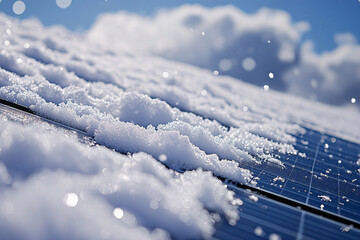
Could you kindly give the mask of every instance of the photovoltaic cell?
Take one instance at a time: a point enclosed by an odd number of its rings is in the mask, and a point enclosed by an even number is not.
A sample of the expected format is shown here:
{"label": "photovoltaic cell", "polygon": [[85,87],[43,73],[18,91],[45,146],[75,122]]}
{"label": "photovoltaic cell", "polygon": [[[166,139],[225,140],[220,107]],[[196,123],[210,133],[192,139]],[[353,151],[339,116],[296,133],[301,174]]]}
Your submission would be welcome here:
{"label": "photovoltaic cell", "polygon": [[240,218],[236,225],[232,226],[224,220],[220,221],[216,226],[216,231],[214,235],[214,239],[226,239],[230,240],[235,239],[298,239],[360,239],[360,230],[335,222],[304,211],[261,196],[233,186],[228,184],[229,189],[235,192],[235,196],[243,200],[243,204],[239,208]]}
{"label": "photovoltaic cell", "polygon": [[287,155],[278,153],[274,156],[284,163],[284,168],[269,163],[260,165],[250,164],[243,165],[251,170],[260,188],[320,209],[326,211],[351,219],[357,222],[360,222],[360,193],[359,182],[360,178],[359,161],[360,146],[354,143],[309,129],[306,129],[306,133],[297,137],[297,141],[295,147],[301,154],[293,155]]}

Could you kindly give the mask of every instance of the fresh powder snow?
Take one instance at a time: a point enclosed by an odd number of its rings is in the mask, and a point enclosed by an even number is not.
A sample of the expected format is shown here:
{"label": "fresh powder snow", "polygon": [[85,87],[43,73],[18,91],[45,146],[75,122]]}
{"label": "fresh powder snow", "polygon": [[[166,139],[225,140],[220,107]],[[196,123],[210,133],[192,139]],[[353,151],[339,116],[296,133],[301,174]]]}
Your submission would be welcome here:
{"label": "fresh powder snow", "polygon": [[45,122],[37,121],[30,122],[24,117],[0,114],[0,238],[13,239],[49,239],[54,238],[93,239],[167,239],[210,238],[214,230],[214,224],[222,217],[233,223],[239,218],[237,207],[243,202],[235,197],[217,177],[228,179],[241,183],[256,184],[249,170],[242,168],[242,163],[253,164],[274,164],[281,168],[283,163],[271,153],[300,154],[293,146],[296,140],[294,135],[305,131],[303,127],[309,127],[359,142],[360,137],[359,114],[353,111],[324,105],[254,86],[236,79],[183,63],[168,60],[139,49],[100,44],[89,34],[72,33],[61,27],[44,28],[36,19],[18,21],[0,13],[0,98],[28,107],[39,116],[76,129],[95,142],[81,142],[75,131],[65,131]]}

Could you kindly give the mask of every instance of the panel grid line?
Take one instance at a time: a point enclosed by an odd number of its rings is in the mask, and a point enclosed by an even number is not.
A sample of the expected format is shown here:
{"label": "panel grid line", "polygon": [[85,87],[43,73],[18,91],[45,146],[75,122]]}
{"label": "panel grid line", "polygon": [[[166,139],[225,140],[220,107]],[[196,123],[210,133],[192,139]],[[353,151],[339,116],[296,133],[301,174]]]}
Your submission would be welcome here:
{"label": "panel grid line", "polygon": [[[308,204],[310,195],[310,191],[311,189],[314,171],[315,162],[319,151],[320,142],[321,142],[320,140],[318,144],[317,144],[315,156],[313,162],[311,173],[311,177],[309,186],[306,200],[306,204]],[[305,212],[302,212],[301,215],[299,227],[297,237],[296,239],[298,240],[302,240],[303,238],[304,225],[305,219]],[[320,138],[323,139],[323,138],[324,137]]]}

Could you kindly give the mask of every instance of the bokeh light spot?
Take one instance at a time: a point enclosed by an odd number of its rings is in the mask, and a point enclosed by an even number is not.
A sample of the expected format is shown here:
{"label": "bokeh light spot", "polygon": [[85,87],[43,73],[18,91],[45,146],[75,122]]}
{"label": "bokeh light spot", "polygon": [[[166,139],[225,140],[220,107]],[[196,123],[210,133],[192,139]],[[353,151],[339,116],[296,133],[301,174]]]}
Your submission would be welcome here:
{"label": "bokeh light spot", "polygon": [[159,159],[161,162],[165,162],[167,160],[167,156],[165,154],[161,154],[159,157]]}
{"label": "bokeh light spot", "polygon": [[242,62],[242,68],[243,66],[244,70],[249,71],[251,71],[255,69],[256,65],[256,63],[254,59],[249,57],[247,58],[245,58]]}
{"label": "bokeh light spot", "polygon": [[71,5],[72,1],[73,0],[56,0],[56,3],[59,8],[63,8],[63,9],[67,8]]}
{"label": "bokeh light spot", "polygon": [[219,62],[218,66],[220,70],[226,72],[224,71],[228,71],[232,68],[232,64],[231,60],[227,59],[223,59]]}
{"label": "bokeh light spot", "polygon": [[169,73],[167,72],[163,72],[162,75],[163,79],[164,77],[165,79],[169,77]]}
{"label": "bokeh light spot", "polygon": [[18,15],[22,14],[25,11],[26,7],[24,2],[22,1],[17,1],[13,4],[13,8],[12,8],[14,13]]}
{"label": "bokeh light spot", "polygon": [[120,208],[115,208],[113,211],[113,216],[114,214],[115,218],[120,219],[122,219],[124,215],[124,213],[122,209]]}
{"label": "bokeh light spot", "polygon": [[75,207],[78,203],[78,198],[77,194],[73,193],[67,193],[64,198],[63,201],[68,207]]}

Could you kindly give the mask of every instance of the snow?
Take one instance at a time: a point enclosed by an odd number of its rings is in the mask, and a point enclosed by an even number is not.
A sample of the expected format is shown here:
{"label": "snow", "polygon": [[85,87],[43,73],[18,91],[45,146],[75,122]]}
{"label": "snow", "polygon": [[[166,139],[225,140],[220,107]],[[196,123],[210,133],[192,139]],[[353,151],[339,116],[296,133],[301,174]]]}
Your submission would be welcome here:
{"label": "snow", "polygon": [[331,202],[331,200],[329,196],[325,195],[318,195],[318,197],[322,200],[320,201]]}
{"label": "snow", "polygon": [[[78,142],[75,136],[64,134],[49,126],[36,124],[24,126],[0,119],[0,150],[1,167],[0,186],[2,193],[0,197],[0,237],[8,239],[48,239],[54,236],[61,238],[73,238],[100,239],[105,231],[111,238],[134,239],[166,239],[169,234],[160,229],[164,229],[178,239],[202,237],[209,237],[213,230],[213,216],[207,211],[215,211],[231,220],[236,220],[238,217],[232,193],[225,188],[220,181],[213,177],[211,173],[200,170],[188,171],[182,174],[169,170],[148,154],[138,153],[131,156],[122,155],[100,146],[89,147]],[[116,210],[116,216],[121,222],[111,216]],[[123,216],[119,217],[118,209],[121,208]]]}
{"label": "snow", "polygon": [[[234,224],[239,217],[236,206],[241,204],[216,176],[256,185],[249,171],[240,166],[245,162],[256,164],[275,164],[280,168],[284,165],[271,154],[277,151],[288,154],[298,154],[293,145],[297,139],[292,135],[305,131],[302,126],[313,128],[352,140],[360,141],[359,113],[346,109],[342,109],[312,102],[273,91],[271,87],[267,91],[230,77],[218,76],[215,72],[155,56],[142,49],[126,48],[131,39],[120,48],[99,44],[99,38],[70,32],[60,27],[45,28],[35,19],[19,21],[0,14],[0,98],[29,107],[38,115],[77,129],[101,145],[80,143],[77,134],[64,131],[43,123],[28,123],[21,119],[14,122],[6,116],[0,116],[0,238],[13,239],[38,239],[61,238],[84,239],[127,239],[210,238],[214,230],[214,223],[221,217]],[[298,39],[300,30],[293,29],[290,38]],[[210,32],[204,30],[203,38],[209,37]],[[255,64],[253,71],[257,71],[259,65]]]}
{"label": "snow", "polygon": [[18,1],[14,2],[14,3],[12,8],[14,13],[18,15],[22,14],[25,11],[26,7],[24,2],[22,1]]}

